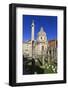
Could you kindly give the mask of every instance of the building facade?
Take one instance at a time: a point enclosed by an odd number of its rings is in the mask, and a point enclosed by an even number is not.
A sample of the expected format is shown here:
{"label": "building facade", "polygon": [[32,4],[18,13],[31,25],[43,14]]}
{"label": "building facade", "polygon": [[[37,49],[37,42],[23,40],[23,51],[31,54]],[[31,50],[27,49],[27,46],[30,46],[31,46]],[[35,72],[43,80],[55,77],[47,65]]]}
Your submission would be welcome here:
{"label": "building facade", "polygon": [[28,42],[23,42],[23,53],[24,57],[33,58],[41,58],[39,57],[44,56],[44,59],[45,57],[48,61],[49,63],[51,59],[53,62],[53,60],[57,60],[57,56],[56,58],[57,52],[57,41],[55,40],[48,41],[47,38],[46,32],[44,32],[44,28],[42,26],[40,29],[37,35],[37,39],[35,41],[34,37],[35,27],[34,21],[32,21],[31,30],[32,34],[31,32],[31,40],[27,41]]}

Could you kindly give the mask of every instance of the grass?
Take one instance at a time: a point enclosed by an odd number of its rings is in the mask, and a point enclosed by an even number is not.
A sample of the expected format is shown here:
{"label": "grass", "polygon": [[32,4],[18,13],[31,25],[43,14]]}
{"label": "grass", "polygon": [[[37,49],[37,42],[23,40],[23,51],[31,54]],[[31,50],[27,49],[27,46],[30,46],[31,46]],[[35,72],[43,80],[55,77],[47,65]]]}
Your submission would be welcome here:
{"label": "grass", "polygon": [[[35,66],[33,63],[33,66],[31,62],[27,64],[26,62],[24,66],[25,67],[24,71],[25,69],[26,73],[28,68],[28,73],[26,74],[34,74],[35,71],[37,74],[50,74],[57,73],[57,64],[53,62],[48,63],[48,61],[47,63],[46,60],[44,65],[40,64],[40,62],[37,63],[36,61]],[[27,59],[26,61],[28,61]],[[29,59],[29,61],[30,61],[30,60]],[[24,74],[25,74],[25,73],[24,72]]]}
{"label": "grass", "polygon": [[56,73],[57,73],[57,65],[52,63],[53,64],[49,64],[47,63],[43,66],[39,66],[44,70],[43,74]]}

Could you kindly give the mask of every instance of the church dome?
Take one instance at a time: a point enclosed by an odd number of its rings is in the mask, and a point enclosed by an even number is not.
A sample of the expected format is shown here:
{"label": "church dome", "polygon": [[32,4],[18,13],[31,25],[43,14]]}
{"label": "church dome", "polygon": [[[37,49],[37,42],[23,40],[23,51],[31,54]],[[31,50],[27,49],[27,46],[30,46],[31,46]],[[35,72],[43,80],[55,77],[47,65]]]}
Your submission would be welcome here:
{"label": "church dome", "polygon": [[37,41],[40,42],[46,42],[47,40],[46,34],[43,28],[44,27],[41,27],[39,32],[38,33]]}
{"label": "church dome", "polygon": [[42,35],[46,35],[46,33],[44,31],[43,27],[41,27],[39,33],[38,31],[38,36]]}

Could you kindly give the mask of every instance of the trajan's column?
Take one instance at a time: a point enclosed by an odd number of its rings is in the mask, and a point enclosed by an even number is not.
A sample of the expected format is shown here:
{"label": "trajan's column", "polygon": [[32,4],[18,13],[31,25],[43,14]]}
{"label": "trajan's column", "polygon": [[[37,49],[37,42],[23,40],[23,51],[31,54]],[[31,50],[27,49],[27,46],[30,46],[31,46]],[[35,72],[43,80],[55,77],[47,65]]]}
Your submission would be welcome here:
{"label": "trajan's column", "polygon": [[31,26],[31,35],[32,47],[32,58],[34,58],[34,30],[35,28],[34,21],[33,19]]}
{"label": "trajan's column", "polygon": [[32,31],[31,36],[31,40],[34,41],[34,32],[35,24],[34,26],[34,21],[33,19],[31,27]]}
{"label": "trajan's column", "polygon": [[35,26],[34,21],[33,19],[31,27],[32,31],[31,35],[32,47],[32,54],[33,66],[34,74],[38,73],[35,71],[35,59],[34,46],[34,34]]}

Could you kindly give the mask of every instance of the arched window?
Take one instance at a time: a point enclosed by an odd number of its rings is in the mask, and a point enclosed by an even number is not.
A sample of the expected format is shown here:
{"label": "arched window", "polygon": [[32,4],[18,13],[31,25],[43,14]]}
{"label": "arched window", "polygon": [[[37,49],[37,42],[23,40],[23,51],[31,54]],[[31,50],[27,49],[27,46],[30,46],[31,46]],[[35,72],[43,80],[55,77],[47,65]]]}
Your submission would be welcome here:
{"label": "arched window", "polygon": [[42,40],[42,37],[41,38]]}
{"label": "arched window", "polygon": [[42,52],[44,50],[44,46],[42,46]]}

